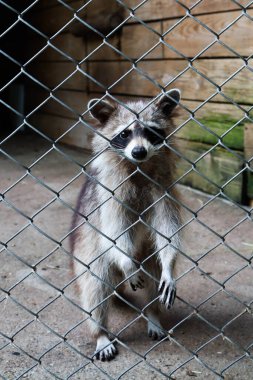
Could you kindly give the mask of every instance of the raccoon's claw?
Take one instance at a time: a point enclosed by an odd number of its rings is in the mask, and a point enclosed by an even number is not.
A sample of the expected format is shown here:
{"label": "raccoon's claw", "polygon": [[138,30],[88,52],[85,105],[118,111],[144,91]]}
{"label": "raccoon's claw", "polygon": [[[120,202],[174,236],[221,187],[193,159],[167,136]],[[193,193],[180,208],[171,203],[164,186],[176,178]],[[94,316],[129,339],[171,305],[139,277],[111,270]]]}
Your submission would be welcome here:
{"label": "raccoon's claw", "polygon": [[116,347],[112,344],[112,343],[108,345],[108,346],[101,349],[97,349],[94,355],[95,355],[96,359],[99,360],[104,361],[108,361],[112,360],[116,356],[118,352]]}
{"label": "raccoon's claw", "polygon": [[152,321],[148,321],[148,336],[153,340],[159,340],[163,339],[166,335],[165,331],[164,330],[160,324],[157,320],[155,325]]}
{"label": "raccoon's claw", "polygon": [[144,280],[140,275],[139,273],[138,273],[134,275],[130,278],[129,283],[130,281],[130,285],[133,291],[135,291],[138,289],[136,288],[143,289],[144,287]]}
{"label": "raccoon's claw", "polygon": [[163,304],[164,304],[167,309],[171,308],[173,305],[175,300],[176,294],[176,284],[174,280],[172,279],[167,280],[163,278],[162,278],[160,282],[160,284],[158,290],[159,296],[160,294],[159,301]]}

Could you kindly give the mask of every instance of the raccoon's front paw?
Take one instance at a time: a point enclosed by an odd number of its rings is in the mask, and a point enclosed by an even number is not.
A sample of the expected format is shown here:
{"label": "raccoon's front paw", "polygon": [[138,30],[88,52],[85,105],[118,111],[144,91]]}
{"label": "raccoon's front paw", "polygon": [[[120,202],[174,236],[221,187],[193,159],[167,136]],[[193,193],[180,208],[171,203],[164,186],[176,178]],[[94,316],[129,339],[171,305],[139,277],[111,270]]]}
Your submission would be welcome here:
{"label": "raccoon's front paw", "polygon": [[142,289],[144,288],[144,280],[141,274],[139,273],[137,273],[133,275],[129,280],[130,285],[134,292],[135,290],[136,292],[137,288]]}
{"label": "raccoon's front paw", "polygon": [[102,336],[98,339],[97,344],[96,350],[94,354],[95,358],[102,361],[109,361],[113,359],[118,354],[117,349],[113,343],[111,343],[107,336]]}
{"label": "raccoon's front paw", "polygon": [[169,276],[164,276],[162,275],[159,286],[158,290],[159,296],[160,294],[159,301],[163,304],[164,304],[167,309],[172,307],[173,304],[175,300],[176,294],[176,283],[174,279]]}

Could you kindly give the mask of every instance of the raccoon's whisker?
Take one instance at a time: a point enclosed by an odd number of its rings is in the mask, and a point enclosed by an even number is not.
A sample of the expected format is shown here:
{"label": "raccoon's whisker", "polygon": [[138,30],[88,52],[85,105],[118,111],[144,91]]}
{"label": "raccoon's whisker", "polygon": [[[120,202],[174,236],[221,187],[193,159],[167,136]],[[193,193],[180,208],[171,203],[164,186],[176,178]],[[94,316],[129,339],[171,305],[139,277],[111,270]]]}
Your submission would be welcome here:
{"label": "raccoon's whisker", "polygon": [[114,150],[116,149],[119,150],[117,149],[122,150],[122,146],[120,145],[116,145],[116,143],[113,147],[111,146],[107,149]]}
{"label": "raccoon's whisker", "polygon": [[115,169],[118,165],[122,164],[121,163],[125,158],[126,157],[122,157],[115,166]]}

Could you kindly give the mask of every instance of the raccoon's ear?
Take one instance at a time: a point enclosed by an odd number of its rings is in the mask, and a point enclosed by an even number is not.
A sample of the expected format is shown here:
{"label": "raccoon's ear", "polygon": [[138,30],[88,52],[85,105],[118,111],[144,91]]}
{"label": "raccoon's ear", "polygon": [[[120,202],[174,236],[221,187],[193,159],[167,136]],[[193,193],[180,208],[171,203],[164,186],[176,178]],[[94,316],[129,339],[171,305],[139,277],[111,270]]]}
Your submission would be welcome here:
{"label": "raccoon's ear", "polygon": [[156,103],[157,110],[161,112],[165,117],[169,117],[175,107],[179,104],[181,93],[179,89],[171,89],[162,96]]}
{"label": "raccoon's ear", "polygon": [[89,101],[88,106],[89,111],[92,117],[98,120],[102,123],[105,123],[109,118],[116,108],[116,104],[112,104],[106,101],[96,98]]}

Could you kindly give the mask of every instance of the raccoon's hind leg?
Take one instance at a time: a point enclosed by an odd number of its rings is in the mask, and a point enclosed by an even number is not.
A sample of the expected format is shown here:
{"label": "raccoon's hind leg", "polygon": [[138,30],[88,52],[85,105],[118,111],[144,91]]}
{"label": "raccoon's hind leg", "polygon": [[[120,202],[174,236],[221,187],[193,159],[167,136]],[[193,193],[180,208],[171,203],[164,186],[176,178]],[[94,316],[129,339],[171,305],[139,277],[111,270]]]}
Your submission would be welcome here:
{"label": "raccoon's hind leg", "polygon": [[154,340],[159,340],[164,338],[167,334],[165,329],[164,329],[160,320],[161,312],[160,313],[159,303],[157,299],[158,291],[158,281],[154,280],[160,278],[160,271],[157,265],[157,260],[151,259],[148,265],[147,263],[145,270],[151,275],[145,274],[145,287],[144,292],[145,302],[147,306],[144,313],[148,319],[147,328],[148,332],[148,336]]}
{"label": "raccoon's hind leg", "polygon": [[97,339],[97,343],[95,353],[95,357],[103,361],[113,359],[117,353],[116,347],[110,342],[107,331],[107,320],[108,308],[110,301],[108,297],[112,292],[111,286],[106,285],[109,283],[109,279],[106,273],[101,272],[101,268],[104,268],[105,263],[100,263],[98,259],[94,269],[94,264],[92,265],[90,270],[77,279],[80,291],[82,308],[87,314],[87,318],[86,322],[92,336]]}
{"label": "raccoon's hind leg", "polygon": [[159,314],[159,308],[157,304],[151,306],[149,310],[147,311],[148,323],[147,327],[148,331],[148,336],[154,340],[160,340],[164,338],[167,334],[160,321]]}

